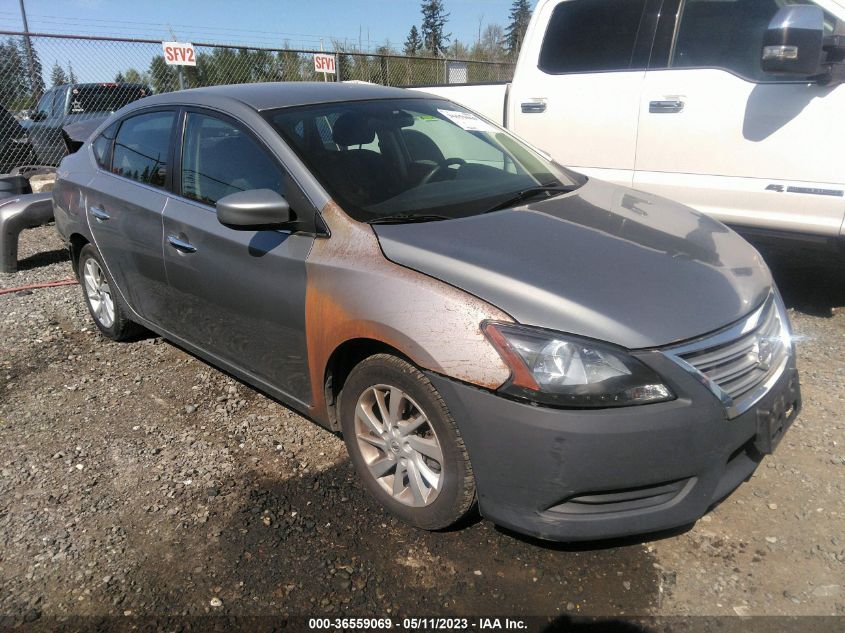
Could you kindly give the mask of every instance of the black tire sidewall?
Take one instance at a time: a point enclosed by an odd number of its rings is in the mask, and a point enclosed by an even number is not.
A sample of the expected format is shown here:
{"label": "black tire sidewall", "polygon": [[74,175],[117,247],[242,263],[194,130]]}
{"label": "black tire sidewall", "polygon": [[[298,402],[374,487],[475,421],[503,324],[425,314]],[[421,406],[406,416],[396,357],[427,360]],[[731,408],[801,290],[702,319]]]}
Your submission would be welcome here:
{"label": "black tire sidewall", "polygon": [[[365,360],[352,371],[343,387],[340,400],[340,418],[343,435],[351,460],[365,487],[376,500],[405,522],[424,529],[442,529],[458,521],[468,510],[471,504],[466,501],[466,486],[471,484],[474,498],[474,479],[454,422],[433,386],[419,370],[399,358],[385,355],[379,355]],[[381,487],[369,471],[357,444],[354,426],[355,407],[361,394],[368,388],[377,384],[385,384],[400,388],[423,410],[436,434],[444,455],[443,472],[444,481],[438,496],[430,505],[423,507],[410,507],[396,500]]]}

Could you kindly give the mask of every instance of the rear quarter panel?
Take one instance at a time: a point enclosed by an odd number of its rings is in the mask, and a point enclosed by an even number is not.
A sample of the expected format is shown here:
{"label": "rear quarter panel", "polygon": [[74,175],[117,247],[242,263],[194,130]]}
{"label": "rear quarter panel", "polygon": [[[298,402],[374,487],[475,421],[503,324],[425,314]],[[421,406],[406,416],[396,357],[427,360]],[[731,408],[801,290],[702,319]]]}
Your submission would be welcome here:
{"label": "rear quarter panel", "polygon": [[93,179],[95,173],[89,147],[87,142],[79,151],[64,158],[58,167],[56,180],[53,190],[53,205],[56,229],[65,241],[69,241],[73,234],[79,234],[90,242],[91,238],[85,212],[87,206],[88,186]]}

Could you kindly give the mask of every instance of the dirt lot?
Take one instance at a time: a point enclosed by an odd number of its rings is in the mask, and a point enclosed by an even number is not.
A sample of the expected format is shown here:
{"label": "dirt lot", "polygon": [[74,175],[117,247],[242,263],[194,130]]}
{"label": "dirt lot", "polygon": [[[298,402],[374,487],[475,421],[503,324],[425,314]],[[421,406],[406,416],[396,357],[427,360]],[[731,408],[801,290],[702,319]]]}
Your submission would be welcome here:
{"label": "dirt lot", "polygon": [[[792,250],[771,258],[798,336],[804,411],[773,457],[766,459],[753,478],[692,528],[639,539],[572,546],[535,542],[500,530],[480,519],[457,531],[433,534],[417,531],[391,519],[362,493],[339,438],[154,336],[125,345],[107,341],[93,328],[77,285],[0,296],[0,615],[32,623],[70,614],[254,614],[277,615],[497,614],[548,615],[792,614],[845,615],[845,309],[845,274],[827,271]],[[69,278],[71,270],[53,226],[24,232],[19,273],[0,276],[0,287]]]}

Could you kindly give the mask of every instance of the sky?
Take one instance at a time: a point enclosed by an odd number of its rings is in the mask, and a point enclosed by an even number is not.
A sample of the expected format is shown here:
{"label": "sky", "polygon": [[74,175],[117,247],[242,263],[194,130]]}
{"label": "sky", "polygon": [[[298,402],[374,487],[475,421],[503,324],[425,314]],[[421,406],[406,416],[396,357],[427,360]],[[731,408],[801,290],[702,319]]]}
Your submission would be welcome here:
{"label": "sky", "polygon": [[[243,44],[273,47],[287,43],[296,48],[319,49],[322,45],[329,50],[332,38],[361,46],[365,50],[371,50],[387,41],[400,50],[412,24],[420,25],[420,0],[133,0],[25,0],[30,31],[160,39],[172,40],[170,29],[178,41]],[[444,0],[450,16],[446,31],[465,44],[472,44],[478,36],[480,21],[482,28],[494,22],[506,27],[512,0]],[[0,30],[18,30],[22,28],[18,0],[0,0]]]}

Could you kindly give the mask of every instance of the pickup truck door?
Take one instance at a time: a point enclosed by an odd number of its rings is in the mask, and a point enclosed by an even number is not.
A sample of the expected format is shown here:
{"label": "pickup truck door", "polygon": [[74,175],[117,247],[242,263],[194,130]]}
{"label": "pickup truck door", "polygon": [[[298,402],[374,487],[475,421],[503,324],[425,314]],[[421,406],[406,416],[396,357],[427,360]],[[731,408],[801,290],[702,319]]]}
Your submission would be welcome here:
{"label": "pickup truck door", "polygon": [[654,0],[564,0],[541,3],[526,35],[508,98],[507,126],[518,135],[552,155],[557,161],[589,175],[630,186],[633,176],[640,95],[659,6]]}
{"label": "pickup truck door", "polygon": [[[642,94],[634,186],[679,201],[733,225],[837,236],[845,214],[845,164],[841,152],[841,140],[845,138],[845,86],[825,87],[812,82],[788,80],[763,73],[760,66],[763,32],[783,2],[776,0],[666,0]],[[826,11],[826,30],[832,31],[835,21],[831,11],[844,12],[837,5],[821,0],[817,3]]]}

